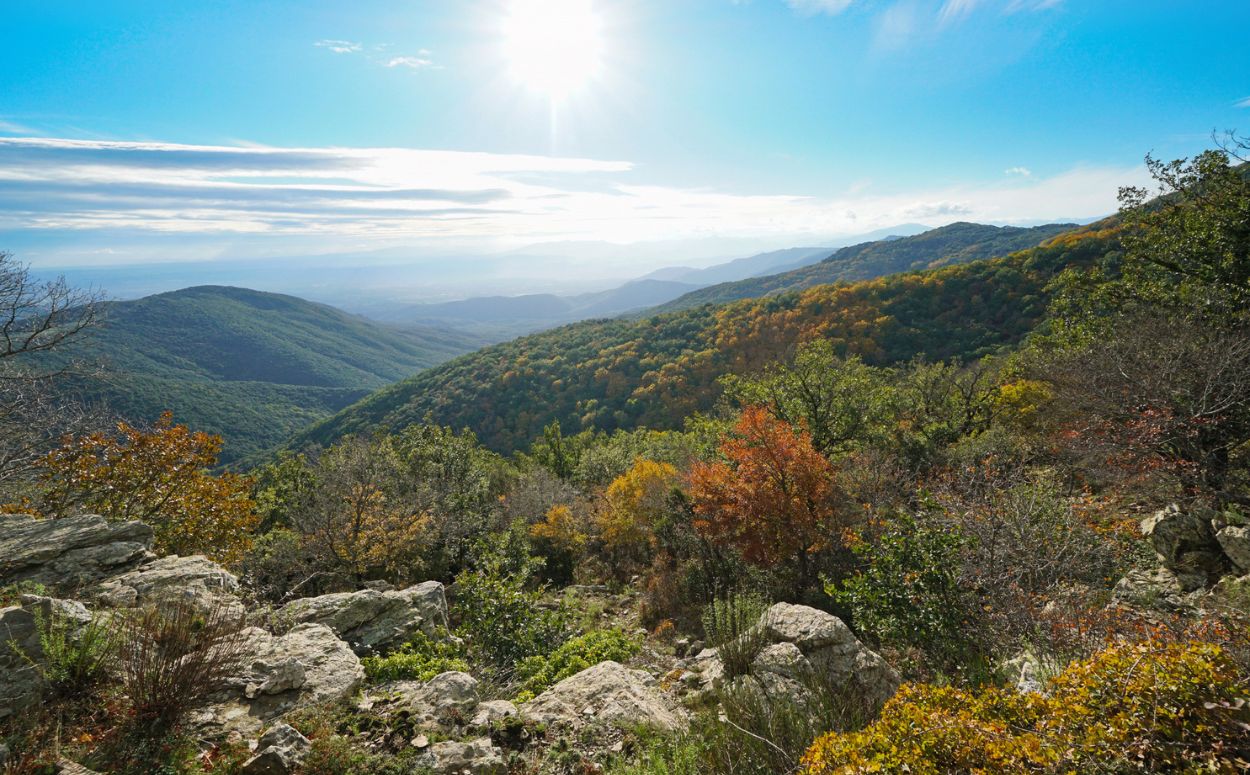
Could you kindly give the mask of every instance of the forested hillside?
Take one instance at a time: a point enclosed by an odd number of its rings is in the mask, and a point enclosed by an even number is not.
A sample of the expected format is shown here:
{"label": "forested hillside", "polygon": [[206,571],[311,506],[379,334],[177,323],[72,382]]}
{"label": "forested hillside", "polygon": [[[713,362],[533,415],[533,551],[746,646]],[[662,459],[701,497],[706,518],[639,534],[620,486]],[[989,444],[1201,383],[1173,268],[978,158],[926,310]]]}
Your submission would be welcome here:
{"label": "forested hillside", "polygon": [[1117,251],[1117,240],[1104,222],[1054,238],[1044,245],[997,259],[887,277],[855,284],[826,285],[757,300],[746,300],[718,307],[705,306],[635,321],[595,321],[572,325],[487,348],[384,389],[297,437],[296,444],[327,442],[376,427],[397,429],[431,416],[438,423],[471,429],[492,449],[507,452],[527,445],[554,419],[565,429],[677,428],[690,413],[711,407],[719,394],[717,379],[727,373],[749,373],[787,356],[801,342],[821,338],[832,341],[840,354],[861,356],[871,364],[887,364],[918,357],[971,359],[1018,341],[1039,322],[1049,301],[1047,285],[1063,268],[1089,265]]}
{"label": "forested hillside", "polygon": [[109,409],[134,422],[152,422],[168,409],[178,421],[225,437],[224,463],[272,448],[294,432],[361,398],[372,390],[476,348],[480,342],[467,335],[439,328],[401,329],[385,327],[323,305],[288,296],[227,287],[202,286],[132,301],[107,303],[101,308],[102,325],[78,352],[102,366],[103,376],[78,383],[87,398],[105,402]]}
{"label": "forested hillside", "polygon": [[1074,228],[1074,224],[1054,224],[1030,228],[1002,227],[963,222],[959,222],[911,236],[863,243],[843,248],[820,262],[777,274],[720,284],[694,291],[656,308],[650,312],[676,311],[708,303],[718,303],[804,289],[824,284],[866,280],[897,273],[952,265],[1004,255],[1035,246],[1056,235]]}

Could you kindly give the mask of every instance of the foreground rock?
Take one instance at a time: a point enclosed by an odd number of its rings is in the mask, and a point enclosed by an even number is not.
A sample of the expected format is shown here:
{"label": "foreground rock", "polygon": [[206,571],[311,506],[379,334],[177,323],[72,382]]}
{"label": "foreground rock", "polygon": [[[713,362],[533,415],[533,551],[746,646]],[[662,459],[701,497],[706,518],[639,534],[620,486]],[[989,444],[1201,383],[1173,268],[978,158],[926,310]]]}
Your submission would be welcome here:
{"label": "foreground rock", "polygon": [[436,743],[425,749],[417,760],[418,766],[425,767],[440,775],[503,775],[507,769],[501,750],[493,744],[490,738],[484,737],[465,742],[448,741]]}
{"label": "foreground rock", "polygon": [[62,591],[73,590],[135,567],[152,559],[153,532],[148,526],[138,522],[109,523],[103,517],[90,515],[58,519],[39,519],[26,515],[0,515],[0,586],[26,581],[46,585]]}
{"label": "foreground rock", "polygon": [[111,607],[128,608],[177,600],[185,601],[198,610],[206,612],[221,608],[228,615],[243,615],[244,606],[236,596],[240,586],[237,578],[218,564],[202,556],[179,557],[175,555],[160,558],[104,582],[91,594],[96,600]]}
{"label": "foreground rock", "polygon": [[267,731],[261,738],[257,746],[257,753],[242,766],[240,775],[287,775],[296,770],[306,757],[311,747],[311,742],[294,728],[284,723],[279,723]]}
{"label": "foreground rock", "polygon": [[560,682],[520,707],[521,714],[526,718],[552,725],[578,727],[597,722],[606,722],[622,726],[644,726],[660,731],[674,731],[685,727],[686,721],[668,702],[658,689],[656,680],[646,672],[628,669],[616,662],[607,661],[586,669]]}
{"label": "foreground rock", "polygon": [[92,621],[92,615],[78,602],[25,594],[22,599],[22,605],[0,609],[0,720],[21,712],[39,700],[45,683],[38,667],[44,657],[41,635],[41,623],[55,622],[55,626],[67,628],[66,635],[73,637]]}
{"label": "foreground rock", "polygon": [[1179,576],[1193,575],[1202,576],[1208,582],[1214,582],[1229,569],[1229,563],[1216,537],[1212,522],[1212,514],[1202,509],[1183,510],[1174,503],[1142,521],[1140,526],[1143,534],[1149,538],[1163,566]]}
{"label": "foreground rock", "polygon": [[364,680],[364,672],[357,655],[327,627],[317,624],[301,624],[279,638],[259,628],[247,629],[242,669],[229,688],[211,705],[195,714],[193,726],[205,734],[213,735],[236,731],[247,737],[254,737],[268,723],[297,708],[329,702],[341,701],[353,696]]}
{"label": "foreground rock", "polygon": [[447,629],[447,607],[443,584],[431,581],[398,591],[381,591],[369,589],[350,593],[339,593],[297,600],[281,608],[278,616],[299,623],[319,623],[329,627],[361,656],[391,651],[411,639],[420,632],[432,637]]}
{"label": "foreground rock", "polygon": [[1250,527],[1242,526],[1225,526],[1216,533],[1216,539],[1224,553],[1240,574],[1250,574]]}

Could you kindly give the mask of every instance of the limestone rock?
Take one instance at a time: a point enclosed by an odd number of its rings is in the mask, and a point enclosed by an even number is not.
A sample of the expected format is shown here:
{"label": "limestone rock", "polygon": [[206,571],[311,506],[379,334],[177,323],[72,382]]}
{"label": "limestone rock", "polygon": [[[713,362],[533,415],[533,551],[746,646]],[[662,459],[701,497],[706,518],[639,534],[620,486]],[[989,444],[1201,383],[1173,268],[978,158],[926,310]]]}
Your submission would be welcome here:
{"label": "limestone rock", "polygon": [[753,673],[759,677],[770,673],[791,680],[809,676],[830,687],[843,687],[875,710],[891,698],[902,681],[898,673],[879,656],[861,643],[841,620],[830,614],[806,606],[778,603],[763,614],[757,627],[764,632],[765,645],[753,664]]}
{"label": "limestone rock", "polygon": [[1212,582],[1228,569],[1228,563],[1213,530],[1211,516],[1199,509],[1183,510],[1174,503],[1140,522],[1142,533],[1150,539],[1163,565],[1178,576],[1201,575]]}
{"label": "limestone rock", "polygon": [[62,590],[72,590],[95,582],[150,560],[153,535],[151,528],[139,522],[110,523],[101,516],[87,515],[60,519],[39,519],[25,515],[0,515],[0,586],[27,580]]}
{"label": "limestone rock", "polygon": [[479,729],[485,729],[506,718],[518,716],[520,712],[514,703],[504,700],[494,700],[479,703],[469,723],[472,728]]}
{"label": "limestone rock", "polygon": [[296,770],[303,761],[311,747],[311,742],[294,728],[284,723],[279,723],[268,730],[261,738],[256,749],[257,753],[242,766],[241,775],[287,775]]}
{"label": "limestone rock", "polygon": [[1185,609],[1193,606],[1196,592],[1202,589],[1206,581],[1205,576],[1194,574],[1178,575],[1164,566],[1152,569],[1134,569],[1118,581],[1113,590],[1112,597],[1115,602],[1146,608],[1168,611]]}
{"label": "limestone rock", "polygon": [[443,673],[426,682],[412,681],[397,681],[378,687],[370,693],[387,696],[390,702],[403,708],[418,726],[429,729],[460,726],[473,718],[480,701],[477,680],[467,673],[451,671]]}
{"label": "limestone rock", "polygon": [[662,731],[673,731],[685,727],[685,719],[670,706],[658,689],[654,678],[645,672],[628,669],[616,662],[607,661],[586,669],[562,681],[520,707],[522,714],[537,721],[554,725],[580,726],[593,722],[606,722],[628,726],[645,726]]}
{"label": "limestone rock", "polygon": [[436,743],[425,749],[417,760],[418,766],[426,767],[439,775],[503,775],[507,769],[501,750],[494,746],[489,737],[484,737],[465,742],[448,741]]}
{"label": "limestone rock", "polygon": [[33,595],[22,595],[22,605],[0,609],[0,719],[21,711],[39,699],[44,683],[37,666],[43,657],[43,647],[40,630],[40,622],[54,622],[69,629],[68,634],[73,637],[92,621],[92,615],[80,602]]}
{"label": "limestone rock", "polygon": [[240,585],[237,578],[219,565],[200,555],[185,557],[173,555],[157,559],[138,568],[107,580],[96,589],[93,596],[103,604],[114,607],[132,607],[178,599],[185,600],[199,610],[208,611],[221,607],[229,615],[242,615],[245,609],[236,596]]}
{"label": "limestone rock", "polygon": [[1222,527],[1216,534],[1216,539],[1224,553],[1240,574],[1250,573],[1250,526],[1230,526]]}
{"label": "limestone rock", "polygon": [[257,734],[265,724],[296,708],[347,699],[355,693],[364,681],[364,671],[357,655],[327,627],[317,624],[301,624],[279,638],[257,627],[247,630],[244,666],[227,690],[208,707],[198,712],[193,719],[193,726],[209,735],[237,731],[248,737]]}
{"label": "limestone rock", "polygon": [[447,629],[447,607],[443,585],[435,580],[397,591],[383,591],[368,589],[350,593],[337,593],[293,601],[282,608],[278,614],[298,623],[313,622],[328,626],[361,656],[390,651],[406,642],[419,632],[432,636]]}

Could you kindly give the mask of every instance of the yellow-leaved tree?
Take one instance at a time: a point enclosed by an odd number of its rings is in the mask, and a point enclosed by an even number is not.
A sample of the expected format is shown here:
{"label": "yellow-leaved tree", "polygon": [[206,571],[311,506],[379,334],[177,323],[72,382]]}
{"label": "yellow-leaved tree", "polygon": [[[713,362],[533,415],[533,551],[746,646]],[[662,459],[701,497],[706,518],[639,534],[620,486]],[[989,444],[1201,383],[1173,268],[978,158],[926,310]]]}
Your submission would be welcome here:
{"label": "yellow-leaved tree", "polygon": [[258,518],[250,495],[251,479],[233,473],[212,474],[222,443],[222,438],[174,424],[171,413],[166,412],[150,431],[120,421],[115,434],[99,432],[66,439],[39,462],[38,475],[44,487],[38,510],[52,518],[81,513],[97,513],[112,521],[138,520],[149,524],[155,532],[155,550],[162,554],[202,554],[228,565],[240,559],[250,546]]}
{"label": "yellow-leaved tree", "polygon": [[679,473],[673,465],[639,458],[630,468],[611,483],[605,492],[606,506],[598,516],[598,527],[607,552],[619,567],[645,563],[651,554],[654,542],[654,527],[664,512],[670,492],[679,483]]}

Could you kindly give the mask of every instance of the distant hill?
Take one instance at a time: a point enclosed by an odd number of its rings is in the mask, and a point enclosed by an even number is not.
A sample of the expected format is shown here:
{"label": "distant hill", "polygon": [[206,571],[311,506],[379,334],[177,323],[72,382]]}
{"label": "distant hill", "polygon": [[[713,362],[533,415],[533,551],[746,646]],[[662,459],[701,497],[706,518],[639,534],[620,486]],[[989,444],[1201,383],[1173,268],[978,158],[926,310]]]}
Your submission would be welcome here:
{"label": "distant hill", "polygon": [[[1105,222],[1057,236],[1042,245],[1001,257],[847,284],[825,285],[721,305],[705,305],[637,320],[619,319],[578,323],[480,350],[381,390],[296,437],[291,444],[328,443],[349,434],[380,428],[395,430],[430,417],[441,424],[472,429],[489,446],[503,453],[526,446],[554,419],[568,432],[640,427],[675,428],[691,413],[712,407],[719,395],[718,378],[727,373],[750,373],[793,352],[796,344],[819,336],[833,341],[841,353],[858,355],[873,364],[898,363],[922,354],[930,358],[973,358],[1016,343],[1040,322],[1049,303],[1048,283],[1068,266],[1089,266],[1118,250],[1117,232]],[[993,231],[1009,238],[1040,239],[1041,230]]]}
{"label": "distant hill", "polygon": [[330,307],[293,297],[230,287],[201,286],[130,301],[106,303],[102,328],[93,334],[84,354],[106,368],[105,379],[79,385],[86,396],[135,421],[152,421],[164,410],[173,410],[176,420],[226,437],[223,463],[273,448],[294,432],[343,408],[375,389],[477,348],[481,340],[445,329],[427,328],[403,330],[377,324]]}
{"label": "distant hill", "polygon": [[959,222],[911,236],[867,242],[842,248],[821,261],[776,274],[723,283],[694,291],[647,312],[654,313],[687,309],[704,304],[760,297],[775,293],[799,290],[836,282],[853,282],[903,272],[953,265],[1006,254],[1035,246],[1060,233],[1075,228],[1075,224],[1055,224],[1029,228],[996,226]]}
{"label": "distant hill", "polygon": [[644,278],[676,281],[702,286],[764,275],[795,268],[822,260],[832,252],[832,248],[805,248],[799,247],[772,251],[703,268],[683,267],[674,267],[657,270]]}

